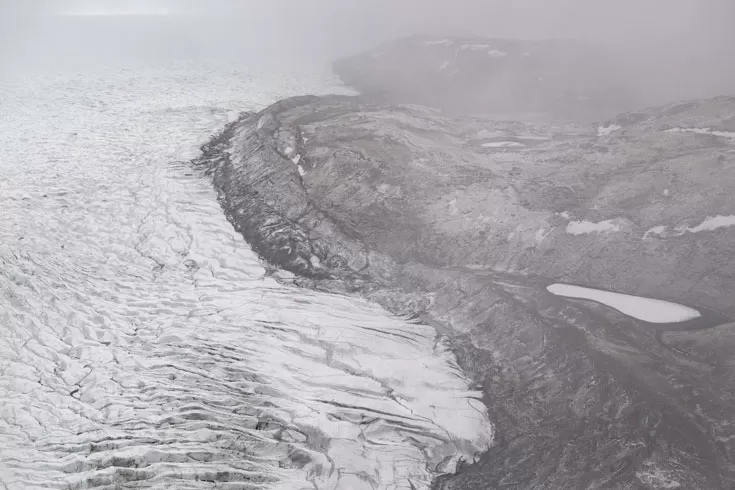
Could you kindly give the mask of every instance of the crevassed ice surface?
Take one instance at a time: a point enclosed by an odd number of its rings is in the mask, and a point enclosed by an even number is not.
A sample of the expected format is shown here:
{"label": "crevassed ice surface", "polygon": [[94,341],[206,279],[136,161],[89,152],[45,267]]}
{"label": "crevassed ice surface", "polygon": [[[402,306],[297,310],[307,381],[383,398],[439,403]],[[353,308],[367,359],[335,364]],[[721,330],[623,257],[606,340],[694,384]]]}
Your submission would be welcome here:
{"label": "crevassed ice surface", "polygon": [[557,283],[547,287],[548,292],[558,296],[592,300],[606,305],[634,318],[651,323],[673,323],[685,321],[700,317],[700,312],[695,309],[676,303],[645,297],[629,295],[579,286]]}
{"label": "crevassed ice surface", "polygon": [[434,329],[401,321],[368,302],[291,288],[266,277],[258,259],[224,218],[209,182],[182,162],[196,155],[200,144],[238,111],[258,108],[282,96],[330,90],[323,76],[301,72],[260,72],[223,66],[179,63],[148,67],[110,68],[93,73],[3,77],[0,83],[0,372],[0,489],[166,488],[299,489],[427,488],[434,474],[452,470],[459,459],[470,459],[491,444],[492,428],[486,412]]}

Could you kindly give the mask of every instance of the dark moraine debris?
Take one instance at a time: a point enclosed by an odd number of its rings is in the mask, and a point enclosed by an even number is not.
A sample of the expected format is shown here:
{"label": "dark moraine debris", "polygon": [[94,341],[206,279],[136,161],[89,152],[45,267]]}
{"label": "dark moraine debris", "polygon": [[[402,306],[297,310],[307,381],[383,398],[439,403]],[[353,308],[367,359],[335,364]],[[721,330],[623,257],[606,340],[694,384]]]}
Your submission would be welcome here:
{"label": "dark moraine debris", "polygon": [[[286,99],[256,114],[247,114],[206,145],[196,163],[210,172],[228,218],[265,260],[297,274],[298,285],[362,295],[399,314],[414,315],[449,333],[461,366],[481,387],[498,435],[495,446],[477,462],[433,482],[437,489],[735,489],[735,323],[734,227],[707,218],[735,215],[735,138],[729,138],[723,121],[735,114],[735,98],[692,101],[689,105],[651,108],[592,127],[490,121],[479,117],[449,118],[432,109],[402,105],[382,105],[359,98],[329,96]],[[654,328],[605,306],[555,297],[544,288],[556,281],[666,300],[702,309],[713,322],[688,330]]]}

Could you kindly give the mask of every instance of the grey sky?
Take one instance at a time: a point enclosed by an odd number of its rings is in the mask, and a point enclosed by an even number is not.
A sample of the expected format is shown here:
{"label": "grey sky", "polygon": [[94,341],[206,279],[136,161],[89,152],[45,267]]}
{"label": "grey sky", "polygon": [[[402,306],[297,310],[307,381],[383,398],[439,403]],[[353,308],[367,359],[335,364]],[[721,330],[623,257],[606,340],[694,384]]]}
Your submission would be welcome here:
{"label": "grey sky", "polygon": [[563,36],[585,38],[614,43],[639,42],[656,42],[685,38],[694,44],[715,46],[735,39],[731,31],[735,25],[735,1],[731,0],[266,0],[0,0],[4,13],[23,11],[36,13],[58,11],[144,10],[157,7],[166,7],[175,12],[189,12],[234,15],[240,16],[246,24],[259,17],[274,29],[281,27],[339,32],[340,24],[354,25],[362,24],[364,28],[389,33],[398,33],[421,30],[436,31],[469,31],[490,36],[538,38]]}
{"label": "grey sky", "polygon": [[46,43],[45,28],[29,29],[33,21],[17,22],[11,19],[20,12],[33,15],[62,11],[132,11],[166,7],[173,13],[187,14],[177,33],[176,41],[193,46],[201,42],[238,49],[248,46],[251,50],[261,46],[269,53],[313,54],[326,58],[347,54],[364,49],[383,39],[420,32],[441,34],[470,33],[491,37],[536,38],[564,37],[590,40],[622,49],[630,60],[632,69],[646,71],[645,81],[652,84],[688,83],[708,88],[704,92],[735,90],[735,69],[730,60],[735,59],[735,0],[4,0],[0,1],[0,38],[0,52],[14,49],[15,39],[33,31],[32,43]]}

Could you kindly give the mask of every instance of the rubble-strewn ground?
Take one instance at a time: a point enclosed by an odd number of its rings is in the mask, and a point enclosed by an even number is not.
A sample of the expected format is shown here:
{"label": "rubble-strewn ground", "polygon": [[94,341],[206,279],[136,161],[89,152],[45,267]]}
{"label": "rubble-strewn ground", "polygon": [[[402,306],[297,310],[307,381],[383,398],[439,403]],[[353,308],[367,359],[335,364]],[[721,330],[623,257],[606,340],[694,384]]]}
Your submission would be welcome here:
{"label": "rubble-strewn ground", "polygon": [[[322,290],[354,292],[450,333],[462,368],[484,392],[484,402],[497,429],[494,447],[477,462],[435,482],[436,488],[457,489],[517,488],[726,489],[735,485],[732,442],[735,435],[735,391],[732,352],[724,347],[735,337],[733,241],[735,208],[730,196],[735,179],[734,99],[725,97],[630,112],[595,127],[494,121],[477,117],[451,117],[417,106],[374,104],[358,98],[332,96],[285,99],[259,113],[245,116],[208,144],[198,163],[210,172],[229,220],[261,256],[301,277],[296,282]],[[592,301],[565,299],[552,294],[545,288],[557,281],[669,301],[698,310],[702,316],[681,323],[647,323]]]}

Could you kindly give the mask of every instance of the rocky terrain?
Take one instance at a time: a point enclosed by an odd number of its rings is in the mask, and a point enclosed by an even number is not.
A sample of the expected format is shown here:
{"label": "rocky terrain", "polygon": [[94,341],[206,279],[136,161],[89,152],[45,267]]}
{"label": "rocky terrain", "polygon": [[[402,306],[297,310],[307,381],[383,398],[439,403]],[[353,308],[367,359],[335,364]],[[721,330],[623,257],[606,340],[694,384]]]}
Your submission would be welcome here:
{"label": "rocky terrain", "polygon": [[456,113],[513,113],[515,119],[521,114],[524,119],[568,119],[586,122],[606,118],[639,106],[638,95],[623,74],[622,60],[603,48],[572,40],[546,40],[530,41],[502,39],[414,36],[385,43],[368,52],[336,61],[333,70],[348,84],[361,92],[386,101],[420,103]]}
{"label": "rocky terrain", "polygon": [[[722,97],[626,113],[594,126],[509,122],[469,116],[453,117],[425,107],[376,103],[374,97],[307,96],[283,100],[261,112],[245,114],[207,144],[195,164],[209,171],[228,219],[266,261],[295,275],[293,281],[305,287],[363,295],[394,312],[431,325],[450,337],[461,367],[484,393],[484,400],[496,429],[493,448],[433,483],[436,489],[726,489],[735,487],[735,323],[733,241],[735,237],[735,203],[730,196],[735,179],[735,98]],[[593,301],[562,298],[546,290],[551,283],[567,283],[675,302],[700,311],[699,318],[677,323],[644,321]]]}

